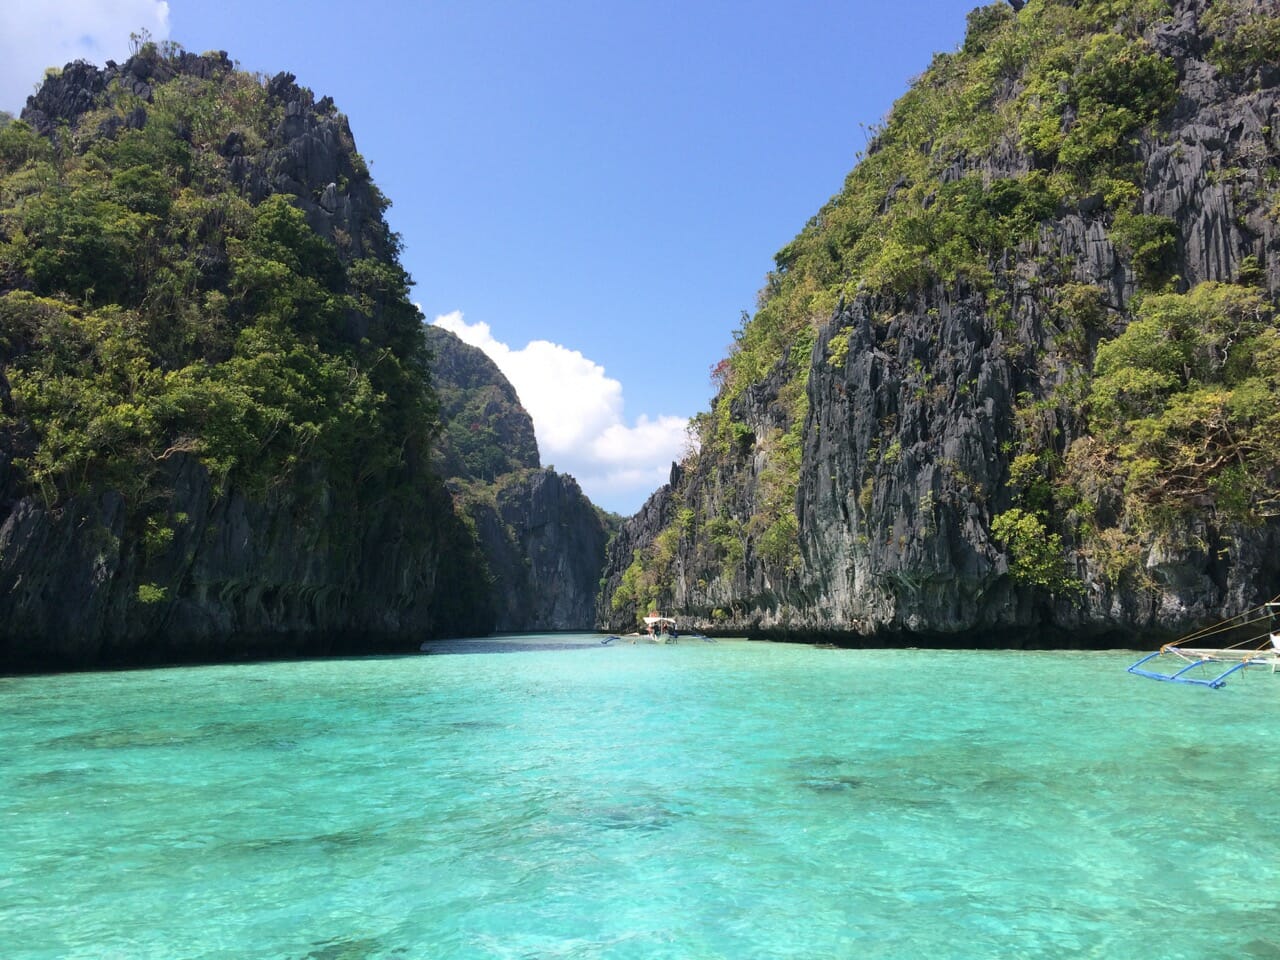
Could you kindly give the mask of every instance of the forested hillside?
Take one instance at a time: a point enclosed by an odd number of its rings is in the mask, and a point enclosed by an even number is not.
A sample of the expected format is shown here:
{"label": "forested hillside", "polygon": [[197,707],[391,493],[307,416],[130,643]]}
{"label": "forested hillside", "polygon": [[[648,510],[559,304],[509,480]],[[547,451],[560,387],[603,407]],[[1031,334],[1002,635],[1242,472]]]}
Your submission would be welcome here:
{"label": "forested hillside", "polygon": [[711,410],[698,417],[700,449],[617,538],[600,618],[620,628],[651,607],[682,611],[709,629],[828,633],[845,639],[951,643],[1123,643],[1236,611],[1280,592],[1276,490],[1280,477],[1280,334],[1275,319],[1280,244],[1280,10],[1260,0],[1035,0],[975,8],[959,50],[937,56],[894,107],[841,189],[777,256],[755,312],[735,334],[732,352],[714,373],[720,388]]}

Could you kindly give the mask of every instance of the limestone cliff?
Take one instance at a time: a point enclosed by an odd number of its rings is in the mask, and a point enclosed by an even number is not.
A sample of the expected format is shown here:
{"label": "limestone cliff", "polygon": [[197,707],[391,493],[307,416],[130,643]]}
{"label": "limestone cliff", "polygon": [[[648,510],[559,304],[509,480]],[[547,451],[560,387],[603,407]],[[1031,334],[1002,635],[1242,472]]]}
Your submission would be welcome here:
{"label": "limestone cliff", "polygon": [[409,300],[396,239],[381,216],[386,204],[357,152],[345,116],[282,73],[269,81],[237,71],[224,54],[197,56],[147,45],[124,65],[70,64],[31,97],[21,119],[0,133],[0,530],[0,671],[248,656],[415,649],[426,636],[487,632],[494,620],[475,543],[428,458],[436,421],[420,315]]}
{"label": "limestone cliff", "polygon": [[487,566],[496,630],[507,631],[590,629],[609,531],[603,518],[572,478],[540,466],[533,425],[508,380],[486,354],[439,327],[428,327],[428,339],[434,355],[433,370],[446,427],[439,445],[440,470],[447,476],[459,510],[468,517]]}
{"label": "limestone cliff", "polygon": [[[1248,381],[1269,395],[1275,374],[1259,364],[1272,337],[1280,264],[1275,184],[1280,178],[1280,26],[1271,7],[1242,0],[1102,3],[1031,0],[1016,13],[1001,3],[973,11],[963,49],[939,57],[897,106],[842,191],[779,256],[758,316],[740,332],[716,408],[701,418],[703,446],[625,529],[610,557],[601,621],[625,627],[646,603],[685,613],[707,629],[781,635],[827,635],[845,642],[1030,645],[1139,643],[1240,611],[1280,592],[1280,524],[1273,511],[1279,464],[1266,442],[1238,439],[1273,416],[1266,403],[1238,416],[1226,384]],[[1174,331],[1169,313],[1209,301],[1249,304],[1247,321],[1210,311]],[[1141,366],[1169,342],[1183,359],[1161,380]],[[1226,330],[1200,367],[1195,329]],[[1119,355],[1140,359],[1121,390]],[[1132,343],[1159,330],[1143,354]]]}

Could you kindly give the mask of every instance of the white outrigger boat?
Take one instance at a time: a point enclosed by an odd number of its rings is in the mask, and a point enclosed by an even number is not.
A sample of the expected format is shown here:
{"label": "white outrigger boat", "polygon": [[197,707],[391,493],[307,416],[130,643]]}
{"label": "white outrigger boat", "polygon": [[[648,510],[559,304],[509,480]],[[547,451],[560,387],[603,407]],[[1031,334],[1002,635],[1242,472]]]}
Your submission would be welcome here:
{"label": "white outrigger boat", "polygon": [[[1223,622],[1196,632],[1165,645],[1128,667],[1128,672],[1151,679],[1220,688],[1231,675],[1251,667],[1269,667],[1273,674],[1280,668],[1280,596]],[[1265,622],[1268,626],[1266,632],[1249,636],[1231,645],[1216,647],[1202,645],[1211,638],[1244,630]],[[1171,672],[1161,672],[1154,668],[1157,663],[1169,663]]]}
{"label": "white outrigger boat", "polygon": [[676,643],[679,635],[678,624],[674,619],[654,614],[642,618],[646,628],[645,636],[651,641],[657,643]]}
{"label": "white outrigger boat", "polygon": [[[628,639],[633,643],[643,640],[661,644],[672,644],[677,642],[681,634],[675,619],[654,613],[643,618],[645,630],[622,635],[610,635],[600,642],[606,645],[616,640]],[[702,633],[689,633],[684,636],[709,642],[716,642]]]}
{"label": "white outrigger boat", "polygon": [[661,644],[675,644],[681,636],[710,643],[717,643],[715,639],[699,632],[681,633],[675,619],[657,614],[652,614],[642,619],[646,630],[622,635],[611,635],[601,640],[602,644],[607,645],[616,640],[628,639],[634,644],[641,640]]}

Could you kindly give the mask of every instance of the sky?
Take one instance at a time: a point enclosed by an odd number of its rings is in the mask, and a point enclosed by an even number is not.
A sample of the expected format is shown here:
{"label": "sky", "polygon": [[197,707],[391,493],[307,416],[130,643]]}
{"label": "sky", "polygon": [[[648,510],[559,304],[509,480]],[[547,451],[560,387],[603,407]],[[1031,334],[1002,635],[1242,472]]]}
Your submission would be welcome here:
{"label": "sky", "polygon": [[127,59],[131,33],[145,31],[195,52],[225,50],[242,68],[270,75],[285,70],[344,112],[376,182],[393,203],[387,219],[403,240],[402,262],[416,282],[413,295],[428,322],[439,323],[488,353],[511,380],[534,421],[543,463],[574,476],[594,503],[621,514],[634,513],[688,449],[687,420],[711,404],[710,369],[726,355],[744,311],[751,313],[774,256],[841,186],[877,124],[936,53],[958,48],[973,0],[789,0],[371,0],[361,3],[320,0],[1,0],[0,5],[0,109],[17,114],[49,65]]}

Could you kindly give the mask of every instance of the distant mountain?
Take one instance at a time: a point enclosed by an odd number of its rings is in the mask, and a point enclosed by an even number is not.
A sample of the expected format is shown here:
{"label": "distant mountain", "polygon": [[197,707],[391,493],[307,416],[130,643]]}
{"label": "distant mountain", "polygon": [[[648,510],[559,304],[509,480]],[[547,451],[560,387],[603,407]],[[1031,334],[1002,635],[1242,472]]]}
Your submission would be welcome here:
{"label": "distant mountain", "polygon": [[509,381],[484,353],[439,327],[427,327],[433,374],[446,427],[439,441],[440,470],[447,478],[459,509],[473,529],[488,568],[496,630],[508,631],[590,629],[594,624],[598,585],[610,531],[604,514],[592,505],[572,478],[540,466],[533,425]]}
{"label": "distant mountain", "polygon": [[709,629],[767,635],[825,635],[849,643],[1092,645],[1130,644],[1236,613],[1280,592],[1280,329],[1275,318],[1280,276],[1280,20],[1274,4],[1240,0],[1031,0],[972,11],[962,49],[939,55],[897,103],[839,193],[778,253],[757,313],[736,332],[712,409],[698,417],[700,445],[612,545],[599,619],[621,629],[650,607],[679,612]]}
{"label": "distant mountain", "polygon": [[438,445],[442,475],[491,482],[507,472],[540,468],[539,454],[532,420],[522,406],[514,388],[491,359],[481,350],[465,343],[449,331],[437,326],[427,326],[427,342],[433,357],[431,365],[442,418],[446,427]]}

